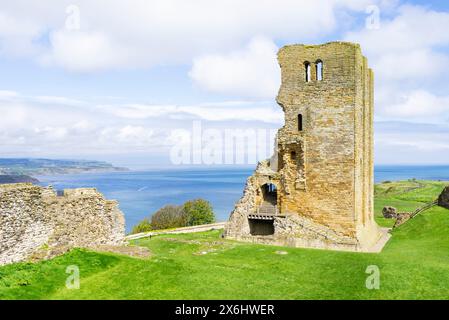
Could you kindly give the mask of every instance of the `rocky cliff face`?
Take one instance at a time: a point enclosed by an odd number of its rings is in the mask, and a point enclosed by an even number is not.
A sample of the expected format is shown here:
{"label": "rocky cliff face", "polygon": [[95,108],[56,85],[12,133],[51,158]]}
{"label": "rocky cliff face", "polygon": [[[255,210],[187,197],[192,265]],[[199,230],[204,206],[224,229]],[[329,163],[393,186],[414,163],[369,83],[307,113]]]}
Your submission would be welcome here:
{"label": "rocky cliff face", "polygon": [[52,188],[46,188],[25,183],[0,185],[0,265],[30,259],[34,257],[45,257],[51,255],[51,252],[63,252],[74,247],[94,247],[100,245],[121,245],[125,235],[125,226],[123,213],[119,210],[117,202],[104,199],[102,194],[94,189],[75,189],[65,190],[63,196],[58,196]]}

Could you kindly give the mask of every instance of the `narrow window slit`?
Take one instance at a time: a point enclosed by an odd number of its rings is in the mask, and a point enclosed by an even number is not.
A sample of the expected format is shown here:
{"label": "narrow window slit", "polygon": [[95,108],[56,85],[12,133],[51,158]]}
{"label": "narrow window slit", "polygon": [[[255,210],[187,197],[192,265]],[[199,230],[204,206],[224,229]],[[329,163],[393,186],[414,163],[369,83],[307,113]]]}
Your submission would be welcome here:
{"label": "narrow window slit", "polygon": [[303,119],[302,114],[298,114],[298,131],[302,131],[303,129]]}

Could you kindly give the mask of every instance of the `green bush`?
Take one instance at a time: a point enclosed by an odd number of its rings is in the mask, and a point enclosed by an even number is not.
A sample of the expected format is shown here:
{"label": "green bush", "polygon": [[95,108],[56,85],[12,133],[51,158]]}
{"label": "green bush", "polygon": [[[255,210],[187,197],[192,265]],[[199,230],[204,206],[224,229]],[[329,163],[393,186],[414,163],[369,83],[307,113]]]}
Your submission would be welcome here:
{"label": "green bush", "polygon": [[183,210],[182,206],[167,205],[156,212],[156,213],[152,215],[151,220],[151,225],[153,230],[174,228],[186,226],[187,218]]}
{"label": "green bush", "polygon": [[191,226],[205,224],[209,224],[215,222],[215,216],[212,207],[209,202],[203,199],[194,199],[196,200],[187,201],[183,206],[183,210],[187,218],[187,226]]}
{"label": "green bush", "polygon": [[148,232],[152,230],[152,226],[150,220],[147,218],[144,219],[132,228],[131,234],[141,233],[144,232]]}
{"label": "green bush", "polygon": [[215,222],[215,216],[211,204],[207,201],[203,199],[196,199],[185,202],[182,206],[168,205],[160,209],[149,218],[144,219],[140,223],[133,227],[131,234],[156,230],[166,229],[196,225],[207,224]]}

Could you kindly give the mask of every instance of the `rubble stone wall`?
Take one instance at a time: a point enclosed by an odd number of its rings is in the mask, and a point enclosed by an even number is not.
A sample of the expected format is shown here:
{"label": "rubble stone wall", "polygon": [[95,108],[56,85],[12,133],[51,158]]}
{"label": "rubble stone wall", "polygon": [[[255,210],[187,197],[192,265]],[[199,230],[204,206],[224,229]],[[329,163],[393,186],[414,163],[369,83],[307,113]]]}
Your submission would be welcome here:
{"label": "rubble stone wall", "polygon": [[29,259],[38,252],[47,248],[93,247],[99,245],[117,245],[122,244],[125,234],[125,223],[123,214],[118,208],[117,202],[104,199],[102,194],[94,189],[81,189],[65,190],[63,196],[58,196],[52,188],[46,188],[29,184],[8,184],[0,186],[0,265]]}

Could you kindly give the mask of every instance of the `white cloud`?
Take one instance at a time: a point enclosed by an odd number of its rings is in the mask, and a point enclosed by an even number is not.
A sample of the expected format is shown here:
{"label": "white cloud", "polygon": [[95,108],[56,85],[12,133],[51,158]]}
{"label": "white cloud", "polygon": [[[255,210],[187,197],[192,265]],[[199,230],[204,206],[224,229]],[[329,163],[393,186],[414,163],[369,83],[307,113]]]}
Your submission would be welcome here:
{"label": "white cloud", "polygon": [[391,20],[382,20],[379,29],[365,29],[358,31],[348,33],[347,38],[352,39],[361,43],[363,48],[371,53],[382,54],[386,52],[401,52],[424,48],[449,43],[449,34],[446,32],[434,32],[437,30],[446,30],[449,26],[449,13],[434,11],[421,6],[404,5],[398,8],[397,13]]}
{"label": "white cloud", "polygon": [[417,135],[409,136],[405,137],[398,134],[394,134],[392,135],[380,135],[377,139],[377,144],[384,144],[385,146],[398,147],[403,147],[410,148],[416,151],[428,152],[449,151],[449,142],[442,140],[440,140],[441,136],[437,135]]}
{"label": "white cloud", "polygon": [[367,4],[386,2],[378,0],[317,0],[313,1],[301,0],[246,0],[244,4],[237,0],[216,1],[204,0],[191,1],[177,0],[131,0],[127,1],[111,0],[106,4],[101,1],[78,0],[75,5],[79,8],[79,29],[66,27],[67,21],[73,21],[74,10],[65,11],[72,1],[66,0],[58,1],[42,0],[37,3],[19,0],[12,2],[3,1],[0,11],[0,47],[4,54],[26,53],[45,63],[57,65],[71,70],[84,72],[105,69],[148,67],[163,64],[190,63],[196,56],[238,49],[256,35],[262,35],[270,39],[289,42],[301,40],[308,41],[332,32],[337,26],[336,16],[339,11],[364,10]]}
{"label": "white cloud", "polygon": [[283,118],[283,115],[279,108],[273,109],[273,107],[255,107],[247,108],[243,107],[232,108],[226,107],[222,108],[202,107],[184,107],[180,109],[186,113],[190,113],[205,120],[214,121],[233,121],[237,120],[242,121],[255,121],[278,124],[282,122]]}
{"label": "white cloud", "polygon": [[142,120],[162,117],[174,119],[195,119],[209,121],[256,121],[268,123],[280,124],[283,119],[283,115],[279,107],[270,102],[249,102],[237,101],[231,102],[227,102],[218,104],[180,105],[154,105],[136,104],[114,105],[101,105],[95,108],[102,111],[124,119]]}
{"label": "white cloud", "polygon": [[140,145],[140,143],[146,144],[150,142],[153,135],[153,130],[139,126],[134,126],[128,125],[121,128],[120,129],[117,136],[119,142],[134,142],[138,141]]}
{"label": "white cloud", "polygon": [[422,129],[420,124],[413,124],[414,130],[409,130],[403,127],[408,127],[408,123],[394,123],[395,129],[388,132],[382,132],[376,131],[375,136],[375,164],[383,164],[447,164],[449,160],[449,141],[447,138],[449,135],[449,126],[441,127],[439,132],[427,132]]}
{"label": "white cloud", "polygon": [[64,127],[59,127],[46,126],[42,127],[36,127],[34,130],[34,134],[38,135],[36,136],[41,136],[44,140],[49,141],[61,141],[67,138],[68,130]]}
{"label": "white cloud", "polygon": [[173,141],[173,132],[178,129],[191,130],[193,121],[200,121],[207,127],[234,128],[236,121],[246,121],[245,128],[251,120],[251,126],[260,127],[278,127],[282,120],[282,113],[279,108],[267,102],[263,103],[247,101],[228,101],[217,103],[190,105],[151,105],[139,104],[97,105],[91,102],[58,96],[24,96],[18,93],[0,91],[0,154],[28,155],[34,151],[34,156],[54,154],[60,157],[71,157],[76,151],[76,156],[88,155],[145,152],[149,154],[160,154],[176,141]]}
{"label": "white cloud", "polygon": [[115,116],[126,119],[145,119],[158,117],[166,115],[172,113],[176,113],[177,106],[173,105],[153,105],[131,104],[126,104],[122,105],[100,105],[95,107],[103,112],[112,114]]}
{"label": "white cloud", "polygon": [[18,96],[18,93],[14,91],[2,90],[0,90],[0,99],[9,99],[14,98]]}
{"label": "white cloud", "polygon": [[282,123],[283,115],[272,99],[279,87],[279,71],[276,59],[277,44],[297,42],[315,43],[334,34],[341,26],[348,27],[354,20],[352,9],[364,14],[367,4],[380,4],[383,19],[378,30],[361,29],[347,34],[344,39],[360,42],[376,75],[376,119],[414,122],[413,133],[404,133],[401,126],[388,133],[376,131],[376,148],[382,152],[381,163],[407,160],[420,162],[446,158],[449,162],[446,142],[449,131],[429,133],[417,124],[423,122],[447,126],[449,98],[441,87],[449,71],[448,49],[449,45],[449,13],[433,11],[420,6],[402,6],[393,10],[397,1],[321,0],[314,1],[296,0],[236,1],[131,0],[126,2],[113,0],[107,2],[82,0],[77,1],[81,17],[79,30],[66,30],[65,25],[67,18],[66,8],[72,0],[2,1],[0,12],[0,55],[10,57],[27,56],[46,65],[77,72],[133,68],[146,68],[158,65],[193,64],[190,75],[196,85],[206,90],[241,97],[268,98],[271,102],[231,101],[222,103],[154,105],[129,102],[129,98],[113,100],[114,105],[88,101],[55,96],[23,96],[13,91],[0,91],[0,152],[22,154],[30,150],[38,154],[81,154],[89,152],[100,154],[115,152],[127,153],[138,150],[156,153],[178,139],[171,134],[173,129],[189,127],[192,120],[201,120],[208,126],[234,128],[245,121],[258,125],[276,127]]}
{"label": "white cloud", "polygon": [[346,40],[353,41],[360,43],[376,73],[382,81],[406,79],[404,80],[416,79],[435,78],[449,69],[449,60],[446,54],[442,54],[439,49],[449,46],[449,33],[442,31],[449,29],[449,13],[433,11],[420,6],[405,5],[398,8],[398,14],[394,18],[381,21],[379,29],[368,29],[364,28],[358,31],[349,32],[346,36]]}
{"label": "white cloud", "polygon": [[398,53],[386,51],[382,54],[374,61],[376,72],[382,79],[388,79],[388,81],[395,81],[415,79],[437,79],[440,75],[444,75],[449,70],[449,58],[447,55],[436,52],[428,48],[422,48]]}
{"label": "white cloud", "polygon": [[384,103],[382,108],[379,113],[378,117],[381,119],[390,119],[413,121],[423,123],[449,123],[449,96],[437,96],[429,92],[422,90],[417,90],[406,93],[398,93],[395,101],[390,101],[390,103]]}
{"label": "white cloud", "polygon": [[442,31],[449,28],[449,13],[435,11],[425,7],[410,5],[403,5],[398,7],[391,17],[381,20],[379,29],[368,29],[364,28],[357,31],[350,32],[345,36],[345,40],[359,42],[375,74],[375,109],[377,120],[386,121],[392,120],[419,123],[448,123],[449,97],[436,88],[448,80],[449,62],[448,50],[449,46],[449,33]]}
{"label": "white cloud", "polygon": [[[76,106],[85,104],[85,102],[77,99],[70,99],[66,97],[54,96],[37,96],[32,98],[37,102],[48,104],[55,104],[72,105]],[[17,93],[14,97],[18,97]]]}
{"label": "white cloud", "polygon": [[23,19],[18,12],[8,14],[0,9],[0,54],[12,55],[20,57],[38,53],[40,46],[32,40],[38,38],[43,31],[43,25],[27,19]]}
{"label": "white cloud", "polygon": [[199,57],[194,60],[193,66],[189,74],[195,83],[210,91],[222,93],[235,94],[241,96],[245,96],[269,98],[275,97],[280,84],[280,70],[277,60],[277,55],[278,47],[271,41],[262,37],[256,37],[250,41],[246,48],[229,53],[224,55],[216,54],[207,55]]}
{"label": "white cloud", "polygon": [[71,71],[83,72],[100,70],[112,68],[119,68],[125,66],[133,61],[132,57],[128,55],[128,51],[113,42],[106,34],[99,32],[89,32],[61,30],[51,34],[50,38],[50,42],[52,46],[52,50],[40,57],[40,61],[45,64],[55,64],[66,68]]}

